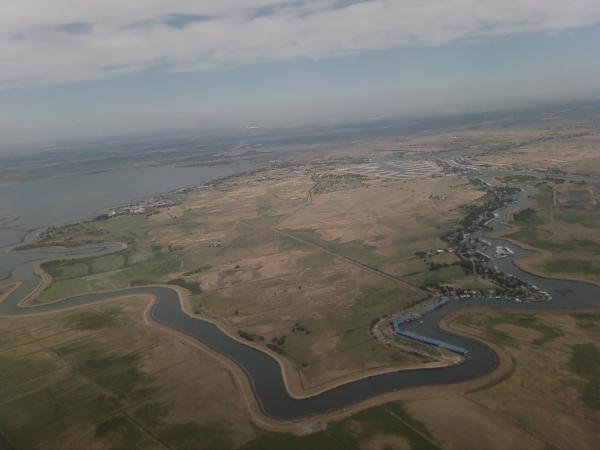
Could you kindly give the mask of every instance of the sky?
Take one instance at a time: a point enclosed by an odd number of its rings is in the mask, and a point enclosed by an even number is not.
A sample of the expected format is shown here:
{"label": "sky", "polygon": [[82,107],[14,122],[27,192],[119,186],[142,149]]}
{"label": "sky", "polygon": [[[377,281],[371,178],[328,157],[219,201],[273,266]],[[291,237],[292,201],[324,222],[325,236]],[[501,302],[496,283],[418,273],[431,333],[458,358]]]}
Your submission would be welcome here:
{"label": "sky", "polygon": [[405,116],[444,113],[506,104],[600,96],[600,0],[138,0],[21,0],[1,2],[0,9],[0,146],[26,142],[166,130],[279,125],[365,119],[385,115]]}

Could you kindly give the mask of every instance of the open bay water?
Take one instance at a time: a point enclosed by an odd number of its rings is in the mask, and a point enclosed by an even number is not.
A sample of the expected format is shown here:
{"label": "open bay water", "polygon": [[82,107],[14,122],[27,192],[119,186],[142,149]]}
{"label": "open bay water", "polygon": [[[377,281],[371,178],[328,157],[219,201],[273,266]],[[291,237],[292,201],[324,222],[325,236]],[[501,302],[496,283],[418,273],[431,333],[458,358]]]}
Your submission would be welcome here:
{"label": "open bay water", "polygon": [[90,218],[110,207],[131,202],[145,197],[170,191],[186,186],[204,183],[220,178],[260,168],[260,164],[239,163],[215,166],[178,167],[171,165],[151,166],[86,173],[78,173],[65,176],[22,182],[11,185],[0,185],[0,221],[4,218],[17,218],[4,227],[0,226],[0,247],[16,244],[30,230]]}

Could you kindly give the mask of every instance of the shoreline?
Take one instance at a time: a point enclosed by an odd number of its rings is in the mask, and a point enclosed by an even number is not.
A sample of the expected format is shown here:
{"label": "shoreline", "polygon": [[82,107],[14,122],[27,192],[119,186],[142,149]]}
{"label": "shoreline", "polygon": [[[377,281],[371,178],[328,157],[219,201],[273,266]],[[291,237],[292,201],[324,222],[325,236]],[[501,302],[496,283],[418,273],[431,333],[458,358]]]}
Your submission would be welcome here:
{"label": "shoreline", "polygon": [[[258,167],[251,168],[227,175],[222,176],[198,183],[186,184],[164,191],[141,195],[130,200],[129,203],[136,202],[154,196],[163,196],[175,194],[181,190],[188,189],[193,190],[201,188],[204,186],[215,188],[220,184],[230,179],[234,179],[238,177],[250,175],[271,169],[274,167],[268,163],[263,164],[257,163]],[[52,226],[59,228],[79,223],[84,223],[93,222],[95,218],[94,214],[104,210],[117,208],[124,205],[120,204],[112,204],[109,206],[103,207],[96,211],[92,211],[85,217],[67,219],[63,222],[56,224],[48,224],[36,226],[29,229],[27,224],[23,224],[24,229],[19,229],[25,234],[16,242],[11,242],[0,247],[0,254],[3,251],[18,251],[23,244],[26,238],[33,232],[37,230],[42,230]],[[33,244],[33,248],[42,248],[56,246],[50,242],[49,244]],[[66,177],[72,174],[63,174],[50,177],[43,179],[49,179]],[[128,168],[110,168],[102,171],[121,170]],[[14,185],[32,180],[24,180],[12,183]],[[165,164],[158,164],[151,167],[158,167],[165,166]],[[132,167],[135,169],[144,168],[143,167]],[[80,172],[74,172],[75,175]],[[0,181],[0,188],[2,186]]]}
{"label": "shoreline", "polygon": [[[235,333],[230,325],[219,319],[193,313],[188,291],[183,287],[161,284],[144,286],[169,288],[177,293],[181,309],[188,316],[199,319],[214,325],[231,339],[268,355],[277,362],[289,397],[299,400],[310,398],[340,386],[360,380],[387,373],[423,369],[431,369],[447,367],[457,363],[436,362],[404,366],[386,366],[356,371],[336,379],[307,388],[302,386],[300,375],[288,359],[259,344],[245,340]],[[133,297],[148,297],[148,305],[143,316],[146,323],[166,332],[184,339],[189,343],[205,352],[226,366],[232,373],[244,396],[254,421],[271,429],[291,431],[308,421],[320,419],[339,412],[335,410],[331,412],[303,418],[296,421],[287,421],[275,419],[264,414],[259,405],[259,401],[252,386],[250,377],[237,363],[218,351],[190,336],[161,324],[153,318],[151,311],[158,299],[151,294],[125,294],[97,301],[94,305],[126,300]],[[40,282],[32,292],[18,302],[19,307],[24,301],[30,301],[52,282],[52,277],[43,270],[38,262],[35,266],[36,274],[41,277]],[[54,311],[28,312],[17,316],[7,315],[0,315],[4,318],[29,318],[42,315],[55,314],[87,307],[89,304],[80,304]],[[0,298],[0,303],[22,284],[18,282],[1,286],[6,289]],[[86,294],[94,294],[113,293],[121,289],[86,292]],[[357,404],[342,410],[363,410]],[[27,305],[22,308],[34,308],[40,305]],[[47,304],[57,303],[65,299],[60,299]],[[365,402],[372,402],[371,398]]]}
{"label": "shoreline", "polygon": [[[340,420],[368,408],[404,398],[420,391],[426,391],[430,393],[432,388],[447,388],[453,386],[469,385],[475,382],[479,384],[496,373],[497,369],[490,374],[476,379],[461,382],[402,389],[370,398],[347,407],[309,416],[294,420],[279,420],[266,415],[262,410],[248,374],[235,362],[206,344],[186,334],[170,328],[157,322],[152,315],[152,310],[158,300],[155,295],[142,293],[130,294],[124,293],[123,295],[105,299],[94,303],[99,304],[128,300],[134,298],[145,298],[148,302],[143,315],[144,323],[183,340],[224,365],[232,374],[241,393],[252,422],[264,429],[276,432],[289,432],[300,435],[306,434],[305,425],[317,422],[320,429],[331,422]],[[405,370],[413,370],[420,367],[394,368],[381,368],[368,373],[355,373],[341,380],[337,380],[318,387],[298,392],[299,386],[290,383],[290,376],[295,372],[280,356],[264,350],[257,345],[252,345],[253,348],[268,354],[279,363],[282,377],[289,395],[297,399],[309,398],[348,383],[380,374]],[[227,329],[223,329],[219,321],[209,318],[204,318],[189,311],[190,305],[187,291],[183,288],[166,285],[152,285],[170,288],[177,292],[180,305],[185,314],[195,318],[199,318],[215,325],[230,337],[243,344],[248,344],[238,336],[230,334]],[[22,314],[17,317],[29,318],[42,315],[54,314],[89,307],[87,303],[59,310]],[[7,289],[0,298],[0,303],[20,285],[15,283]],[[93,293],[113,292],[115,291],[99,291]],[[310,432],[318,431],[311,428]],[[1,317],[16,317],[3,315]]]}

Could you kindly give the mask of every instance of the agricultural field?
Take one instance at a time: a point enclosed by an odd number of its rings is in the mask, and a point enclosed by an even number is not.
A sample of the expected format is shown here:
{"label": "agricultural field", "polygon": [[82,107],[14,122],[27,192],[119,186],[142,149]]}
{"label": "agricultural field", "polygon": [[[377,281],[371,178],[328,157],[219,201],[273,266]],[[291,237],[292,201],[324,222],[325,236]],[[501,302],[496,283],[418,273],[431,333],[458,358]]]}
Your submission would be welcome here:
{"label": "agricultural field", "polygon": [[[596,448],[598,443],[597,424],[600,419],[600,387],[598,383],[600,371],[600,315],[596,313],[564,313],[538,312],[530,314],[481,310],[463,315],[450,325],[452,329],[478,337],[496,346],[506,363],[504,369],[488,382],[469,389],[460,395],[441,396],[407,405],[407,410],[425,423],[432,430],[445,431],[449,439],[460,434],[461,441],[454,441],[454,447],[466,448]],[[452,407],[454,420],[442,413]],[[443,435],[434,433],[435,438],[446,439]],[[456,429],[464,429],[465,433],[457,433]]]}
{"label": "agricultural field", "polygon": [[600,135],[593,126],[580,125],[571,127],[566,127],[544,134],[544,138],[525,138],[519,143],[501,152],[493,152],[477,156],[476,161],[494,166],[522,169],[553,171],[561,171],[572,173],[590,175],[600,175],[600,154],[597,149],[600,142]]}
{"label": "agricultural field", "polygon": [[520,265],[530,270],[552,276],[560,276],[600,283],[600,265],[598,258],[600,251],[600,208],[597,208],[598,186],[589,184],[571,183],[558,183],[548,181],[535,184],[535,192],[526,208],[515,214],[511,222],[515,230],[506,236],[539,250],[539,254],[519,261]]}
{"label": "agricultural field", "polygon": [[[420,289],[432,283],[451,279],[454,284],[465,287],[482,285],[486,282],[463,271],[454,256],[447,260],[445,269],[432,268],[427,264],[443,259],[443,255],[426,261],[414,254],[420,250],[447,247],[439,237],[454,226],[464,213],[464,206],[477,201],[483,194],[458,176],[451,176],[392,181],[372,176],[358,183],[346,182],[355,178],[327,176],[338,169],[334,166],[316,175],[314,170],[274,170],[232,179],[211,188],[199,190],[177,199],[176,205],[149,215],[120,216],[112,219],[71,225],[60,232],[70,242],[120,241],[127,244],[127,249],[104,257],[47,263],[43,268],[53,277],[53,282],[34,302],[51,302],[72,294],[146,284],[171,283],[189,289],[194,312],[223,321],[238,335],[286,358],[297,373],[302,388],[310,389],[336,382],[350,376],[390,367],[413,367],[424,362],[418,357],[391,349],[374,341],[369,334],[370,324],[379,317],[403,310],[427,299],[430,294]],[[327,189],[320,188],[327,179]]]}
{"label": "agricultural field", "polygon": [[141,297],[130,297],[95,306],[80,308],[67,313],[15,320],[0,319],[0,360],[2,367],[0,397],[0,448],[275,448],[368,447],[438,448],[428,430],[404,410],[401,404],[396,402],[364,411],[327,429],[305,437],[290,434],[263,431],[252,423],[244,401],[227,369],[211,357],[176,336],[148,325],[142,318],[149,299]]}
{"label": "agricultural field", "polygon": [[0,443],[7,448],[71,448],[75,447],[98,448],[405,448],[595,448],[600,407],[598,376],[600,368],[600,315],[587,313],[567,314],[542,313],[534,315],[476,311],[467,313],[450,324],[452,329],[479,337],[497,347],[508,364],[489,380],[473,381],[461,386],[443,386],[397,393],[388,403],[371,408],[329,425],[326,429],[306,436],[263,430],[254,425],[232,377],[219,362],[177,336],[148,325],[142,318],[149,299],[132,297],[57,314],[0,321],[0,359],[2,366],[0,397]]}
{"label": "agricultural field", "polygon": [[237,387],[224,367],[174,336],[147,325],[142,318],[149,298],[130,298],[92,307],[80,308],[70,312],[16,320],[0,319],[0,356],[2,387],[0,394],[0,438],[6,448],[141,448],[184,447],[201,443],[207,448],[239,445],[255,436],[255,428],[248,423],[245,405],[240,401]]}

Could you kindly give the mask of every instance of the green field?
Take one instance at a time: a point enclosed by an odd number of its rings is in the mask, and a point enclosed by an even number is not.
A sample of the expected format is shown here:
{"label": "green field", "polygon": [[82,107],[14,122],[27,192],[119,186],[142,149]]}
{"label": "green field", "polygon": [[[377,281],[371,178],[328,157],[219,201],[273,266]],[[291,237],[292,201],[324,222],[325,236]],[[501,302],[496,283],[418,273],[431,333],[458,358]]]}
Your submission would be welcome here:
{"label": "green field", "polygon": [[537,183],[536,192],[532,198],[533,204],[514,214],[512,223],[517,227],[517,231],[510,233],[507,237],[545,251],[544,259],[537,259],[529,265],[526,259],[522,263],[536,270],[554,275],[576,275],[589,281],[600,281],[600,264],[598,264],[598,255],[600,255],[600,235],[596,232],[600,225],[600,213],[596,211],[573,211],[563,212],[556,210],[553,206],[553,185],[548,183]]}
{"label": "green field", "polygon": [[221,366],[193,348],[178,343],[176,339],[144,324],[141,317],[145,302],[135,301],[127,304],[110,304],[80,309],[62,314],[17,320],[0,319],[0,435],[4,446],[12,448],[73,448],[77,447],[134,448],[356,448],[377,438],[392,444],[399,440],[410,444],[410,448],[433,448],[438,447],[425,426],[407,413],[398,402],[370,409],[310,436],[298,437],[290,434],[265,432],[252,425],[232,379]]}
{"label": "green field", "polygon": [[461,265],[452,265],[433,270],[425,269],[421,272],[403,277],[403,279],[409,283],[416,285],[420,287],[424,287],[441,284],[449,284],[458,287],[468,289],[493,289],[496,285],[478,276],[474,276],[470,271],[466,271]]}
{"label": "green field", "polygon": [[588,407],[596,411],[600,410],[600,347],[592,342],[585,344],[579,344],[573,347],[570,362],[571,370],[582,378],[582,382],[579,386],[580,398]]}

